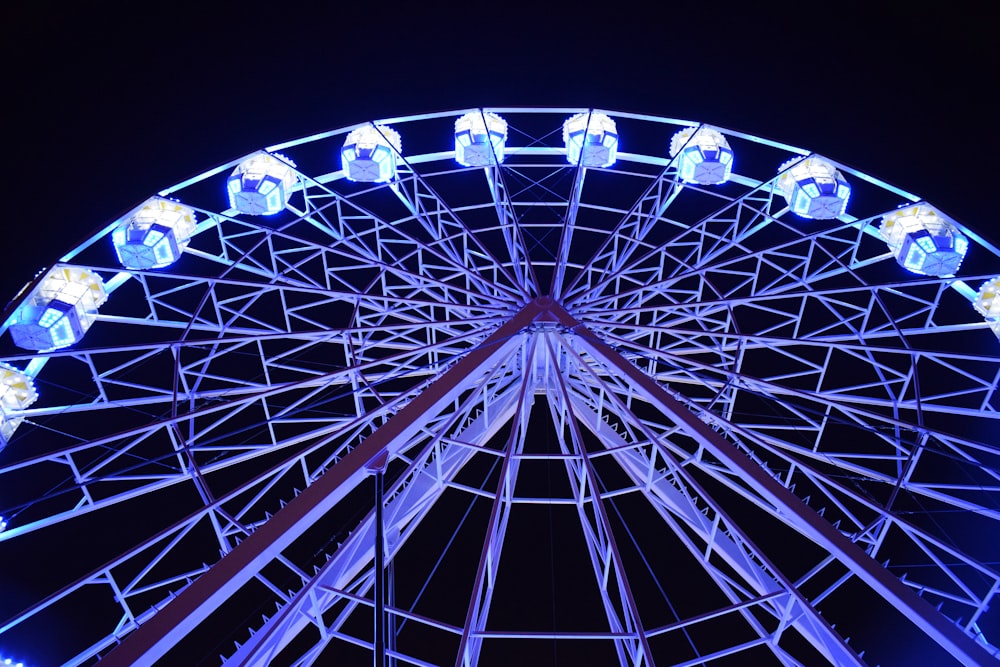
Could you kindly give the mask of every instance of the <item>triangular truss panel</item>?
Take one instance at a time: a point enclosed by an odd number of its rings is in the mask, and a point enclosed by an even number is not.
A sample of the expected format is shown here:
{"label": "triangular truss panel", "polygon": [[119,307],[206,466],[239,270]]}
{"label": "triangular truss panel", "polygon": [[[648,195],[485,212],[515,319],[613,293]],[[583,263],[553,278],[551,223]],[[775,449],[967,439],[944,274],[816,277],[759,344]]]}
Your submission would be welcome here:
{"label": "triangular truss panel", "polygon": [[[1000,585],[1000,453],[997,449],[1000,305],[994,306],[1000,250],[912,195],[801,149],[685,121],[587,109],[494,109],[430,114],[363,124],[268,148],[160,193],[152,207],[192,216],[183,229],[126,215],[65,255],[55,275],[96,275],[107,300],[59,330],[73,288],[51,301],[44,275],[9,308],[0,341],[0,550],[6,594],[0,604],[0,653],[34,664],[414,665],[605,664],[631,665],[890,665],[919,655],[932,664],[996,664],[1000,617],[991,607]],[[904,253],[887,229],[908,214],[914,230]],[[646,153],[618,151],[620,136],[658,141]],[[741,173],[741,155],[756,168],[773,160],[771,171]],[[39,350],[23,343],[59,335]],[[108,262],[111,239],[123,265]],[[58,646],[38,639],[58,630]]]}

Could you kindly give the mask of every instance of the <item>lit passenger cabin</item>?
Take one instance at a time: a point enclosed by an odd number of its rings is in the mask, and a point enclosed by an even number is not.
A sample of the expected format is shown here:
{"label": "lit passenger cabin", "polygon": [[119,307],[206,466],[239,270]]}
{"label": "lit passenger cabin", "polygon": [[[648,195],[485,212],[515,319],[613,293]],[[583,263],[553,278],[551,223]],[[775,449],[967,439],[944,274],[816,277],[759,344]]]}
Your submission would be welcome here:
{"label": "lit passenger cabin", "polygon": [[112,233],[112,241],[119,261],[125,268],[142,270],[166,267],[176,262],[188,244],[196,226],[196,220],[193,210],[174,201],[154,196],[123,219]]}
{"label": "lit passenger cabin", "polygon": [[696,128],[690,127],[681,130],[673,135],[669,148],[670,157],[676,160],[679,178],[685,182],[706,185],[722,184],[729,180],[732,171],[733,153],[725,137],[718,131],[705,127]]}
{"label": "lit passenger cabin", "polygon": [[982,284],[974,302],[974,306],[979,313],[984,317],[991,328],[998,337],[1000,337],[1000,275]]}
{"label": "lit passenger cabin", "polygon": [[19,414],[37,400],[37,394],[31,377],[25,373],[5,363],[0,362],[0,451],[8,443],[15,429],[23,421]]}
{"label": "lit passenger cabin", "polygon": [[927,204],[905,206],[883,216],[879,232],[900,265],[913,273],[940,277],[955,275],[968,249],[968,240],[949,219]]}
{"label": "lit passenger cabin", "polygon": [[507,123],[503,118],[491,112],[483,112],[475,111],[462,116],[455,122],[455,149],[456,161],[465,166],[483,167],[503,162],[507,130]]}
{"label": "lit passenger cabin", "polygon": [[294,168],[294,163],[284,156],[260,151],[240,162],[227,180],[227,189],[230,206],[241,213],[253,216],[277,214],[286,207],[298,178]]}
{"label": "lit passenger cabin", "polygon": [[351,131],[347,136],[341,151],[342,167],[346,178],[353,181],[383,183],[396,179],[396,160],[401,151],[401,139],[399,134],[389,126],[369,124]]}
{"label": "lit passenger cabin", "polygon": [[69,346],[79,341],[96,319],[98,309],[108,298],[102,278],[90,270],[68,265],[57,265],[48,272],[29,294],[15,312],[9,330],[15,344],[24,349],[39,351]]}
{"label": "lit passenger cabin", "polygon": [[585,167],[607,167],[616,163],[619,140],[615,122],[605,114],[596,112],[584,112],[571,117],[564,122],[563,133],[567,159],[572,164],[580,164]]}
{"label": "lit passenger cabin", "polygon": [[851,190],[850,186],[838,169],[830,162],[820,157],[813,155],[805,158],[797,157],[786,162],[779,168],[778,187],[783,194],[791,211],[802,217],[812,219],[834,219],[845,213]]}

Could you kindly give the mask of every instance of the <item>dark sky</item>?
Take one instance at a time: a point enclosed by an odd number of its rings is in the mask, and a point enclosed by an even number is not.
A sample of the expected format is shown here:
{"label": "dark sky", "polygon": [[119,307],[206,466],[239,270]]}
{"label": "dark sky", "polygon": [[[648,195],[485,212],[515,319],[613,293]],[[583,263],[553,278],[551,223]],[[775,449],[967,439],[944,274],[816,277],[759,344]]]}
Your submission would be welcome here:
{"label": "dark sky", "polygon": [[222,3],[230,8],[192,11],[193,3],[133,3],[127,11],[108,3],[33,2],[3,9],[5,226],[10,250],[0,273],[0,293],[9,298],[40,266],[57,258],[81,238],[160,189],[264,145],[374,118],[474,106],[591,106],[704,121],[812,149],[923,196],[974,229],[991,234],[990,171],[1000,144],[991,126],[995,113],[989,97],[1000,63],[987,2],[914,4],[902,13],[850,3],[822,3],[804,10],[801,3],[733,3],[665,3],[662,10],[619,1],[586,11],[581,3],[495,3],[472,10],[416,3],[318,3]]}
{"label": "dark sky", "polygon": [[537,0],[533,3],[478,3],[475,10],[397,3],[246,2],[211,11],[180,3],[134,3],[128,11],[98,3],[33,2],[0,9],[4,99],[4,260],[0,267],[0,306],[26,281],[89,234],[159,190],[266,145],[375,118],[478,106],[589,106],[703,121],[810,149],[920,195],[995,243],[1000,240],[993,198],[998,137],[993,127],[1000,54],[987,2],[943,3],[896,12],[850,3],[820,3],[805,11],[799,3],[748,3],[739,8],[723,3],[663,3],[663,8],[611,1],[596,9]]}

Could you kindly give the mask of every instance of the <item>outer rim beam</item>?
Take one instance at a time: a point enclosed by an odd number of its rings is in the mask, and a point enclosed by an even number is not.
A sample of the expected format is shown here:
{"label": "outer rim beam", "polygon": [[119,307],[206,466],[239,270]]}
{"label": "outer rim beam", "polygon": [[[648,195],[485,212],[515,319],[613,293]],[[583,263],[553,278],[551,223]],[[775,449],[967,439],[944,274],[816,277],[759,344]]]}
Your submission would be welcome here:
{"label": "outer rim beam", "polygon": [[646,375],[598,338],[557,303],[548,308],[559,322],[578,335],[590,352],[626,377],[659,409],[677,421],[682,428],[728,467],[739,472],[746,483],[787,517],[795,528],[833,555],[876,592],[958,660],[967,665],[997,664],[995,658],[984,648],[893,575],[883,568],[856,545],[760,467],[741,455],[737,449],[689,411],[653,379]]}
{"label": "outer rim beam", "polygon": [[452,399],[467,377],[486,366],[519,342],[516,335],[536,318],[551,301],[539,299],[525,305],[516,315],[495,331],[479,346],[464,357],[426,390],[416,397],[320,478],[291,501],[279,512],[186,589],[180,595],[106,656],[103,661],[107,667],[124,667],[137,664],[150,664],[162,657],[178,642],[322,515],[335,505],[351,486],[350,480],[366,474],[365,465],[393,443],[419,429],[425,414],[439,410]]}

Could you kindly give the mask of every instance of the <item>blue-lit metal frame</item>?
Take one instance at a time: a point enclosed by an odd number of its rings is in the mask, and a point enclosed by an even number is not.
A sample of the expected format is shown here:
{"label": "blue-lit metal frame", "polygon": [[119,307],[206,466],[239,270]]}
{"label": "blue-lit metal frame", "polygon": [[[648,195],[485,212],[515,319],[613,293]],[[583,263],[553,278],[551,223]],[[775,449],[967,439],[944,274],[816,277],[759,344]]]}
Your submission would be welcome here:
{"label": "blue-lit metal frame", "polygon": [[[1000,588],[1000,550],[956,529],[952,517],[984,534],[1000,533],[1000,454],[991,439],[999,423],[1000,344],[973,303],[980,285],[1000,273],[999,250],[960,224],[972,247],[958,277],[919,276],[900,268],[877,232],[882,214],[917,197],[838,164],[856,195],[839,219],[801,221],[775,186],[777,166],[807,151],[720,128],[741,164],[773,165],[765,174],[734,172],[724,186],[685,183],[665,149],[674,133],[699,123],[601,110],[492,108],[511,128],[502,156],[479,168],[455,163],[453,122],[471,109],[373,121],[409,136],[437,138],[441,152],[394,155],[395,176],[387,183],[351,183],[340,169],[341,146],[353,126],[266,148],[305,165],[327,159],[326,173],[300,173],[293,203],[273,217],[257,219],[227,208],[226,178],[243,157],[159,193],[194,208],[199,226],[179,261],[160,270],[125,270],[105,263],[112,222],[60,259],[102,274],[109,296],[91,330],[72,348],[31,354],[0,338],[0,360],[33,376],[39,396],[0,455],[0,553],[5,564],[32,558],[30,545],[122,509],[141,511],[150,524],[111,552],[94,545],[102,566],[63,573],[27,609],[0,608],[0,645],[101,593],[116,603],[90,644],[66,648],[67,663],[133,664],[172,659],[174,646],[202,623],[227,618],[226,600],[250,593],[270,605],[223,653],[228,665],[313,664],[340,650],[385,651],[386,665],[441,664],[403,626],[446,636],[454,665],[477,665],[497,642],[542,640],[604,644],[621,665],[700,664],[737,653],[779,664],[865,665],[864,648],[846,639],[852,622],[832,600],[850,590],[860,606],[879,598],[961,664],[993,664],[998,651],[979,630]],[[579,530],[599,625],[541,631],[490,623],[506,554],[522,548],[510,529],[525,507],[566,507]],[[433,604],[394,598],[393,574],[435,529],[435,508],[458,499],[484,507],[485,534],[469,557],[478,565],[468,581],[450,583],[467,595],[463,623],[435,616]],[[640,604],[628,516],[616,517],[623,499],[644,503],[662,535],[717,589],[721,602],[662,622]],[[616,164],[596,170],[568,162],[560,131],[567,116],[600,112],[614,119],[623,148],[637,146],[630,136],[661,137],[646,153],[618,152]],[[369,504],[337,542],[309,557],[294,548],[313,522],[360,497]],[[788,566],[741,516],[753,506],[804,546],[802,566]],[[565,492],[543,497],[517,485],[540,458],[566,479]],[[372,639],[377,561],[386,562],[385,644]],[[387,454],[381,525],[370,497],[371,459]],[[551,424],[557,446],[544,456],[532,445],[538,420]],[[688,632],[721,619],[742,629],[695,641]],[[663,640],[687,635],[693,656],[663,652]],[[495,472],[475,485],[465,473],[485,460]],[[384,538],[383,559],[375,558],[376,534]]]}

